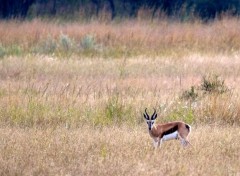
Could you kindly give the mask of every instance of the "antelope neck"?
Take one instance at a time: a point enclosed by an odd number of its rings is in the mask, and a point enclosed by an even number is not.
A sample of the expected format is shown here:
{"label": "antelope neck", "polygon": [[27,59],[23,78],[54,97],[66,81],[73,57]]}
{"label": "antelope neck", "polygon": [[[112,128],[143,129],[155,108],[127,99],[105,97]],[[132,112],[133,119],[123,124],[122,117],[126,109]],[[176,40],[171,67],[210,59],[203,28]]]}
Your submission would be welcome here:
{"label": "antelope neck", "polygon": [[151,137],[159,137],[159,135],[157,129],[155,125],[152,126],[154,127],[150,130],[149,131]]}

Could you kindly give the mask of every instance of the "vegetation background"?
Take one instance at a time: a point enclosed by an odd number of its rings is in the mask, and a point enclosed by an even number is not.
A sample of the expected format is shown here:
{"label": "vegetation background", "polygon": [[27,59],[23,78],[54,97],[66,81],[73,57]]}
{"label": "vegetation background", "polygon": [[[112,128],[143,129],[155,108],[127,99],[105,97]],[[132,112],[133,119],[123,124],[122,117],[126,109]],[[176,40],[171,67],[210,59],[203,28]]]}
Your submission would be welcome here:
{"label": "vegetation background", "polygon": [[230,0],[226,1],[222,0],[210,0],[212,1],[204,0],[123,0],[125,1],[117,0],[0,0],[0,18],[13,18],[18,17],[22,18],[47,17],[61,17],[65,19],[72,20],[80,19],[83,20],[89,20],[93,18],[102,18],[111,20],[115,19],[136,18],[142,13],[146,13],[143,16],[147,15],[151,19],[158,18],[164,15],[175,19],[186,20],[192,19],[198,17],[204,20],[213,19],[226,13],[230,15],[239,15],[240,11],[240,4],[239,0]]}
{"label": "vegetation background", "polygon": [[[240,175],[240,153],[240,98],[240,36],[239,1],[235,0],[227,1],[184,0],[166,1],[104,1],[26,0],[22,1],[8,0],[0,0],[0,171],[0,175]],[[161,149],[154,150],[142,113],[146,107],[150,113],[156,108],[158,113],[158,122],[162,123],[181,119],[193,126],[189,139],[193,147],[182,148],[179,141],[169,141],[164,143]]]}

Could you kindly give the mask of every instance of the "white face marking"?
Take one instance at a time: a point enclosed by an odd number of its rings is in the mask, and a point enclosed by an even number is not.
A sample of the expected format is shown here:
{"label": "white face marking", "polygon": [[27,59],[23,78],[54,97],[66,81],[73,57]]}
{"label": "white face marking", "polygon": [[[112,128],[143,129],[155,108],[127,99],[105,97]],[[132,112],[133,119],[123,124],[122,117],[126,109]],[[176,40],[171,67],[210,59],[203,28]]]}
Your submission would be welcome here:
{"label": "white face marking", "polygon": [[146,121],[148,125],[148,129],[151,130],[152,130],[155,120],[146,120]]}

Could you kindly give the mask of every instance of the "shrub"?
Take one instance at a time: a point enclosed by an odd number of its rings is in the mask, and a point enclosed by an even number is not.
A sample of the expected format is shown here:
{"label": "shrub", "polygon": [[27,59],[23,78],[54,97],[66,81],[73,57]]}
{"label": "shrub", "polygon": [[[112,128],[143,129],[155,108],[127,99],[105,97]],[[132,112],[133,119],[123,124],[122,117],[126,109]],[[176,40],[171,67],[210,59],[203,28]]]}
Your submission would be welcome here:
{"label": "shrub", "polygon": [[61,34],[59,38],[60,47],[65,51],[68,51],[73,48],[74,44],[73,40],[71,38],[64,34]]}
{"label": "shrub", "polygon": [[211,75],[204,76],[202,82],[201,86],[200,84],[200,89],[206,93],[216,93],[221,94],[227,92],[229,90],[225,84],[225,81],[221,79],[218,75],[213,75],[209,74]]}
{"label": "shrub", "polygon": [[195,87],[193,86],[192,85],[190,90],[185,90],[180,97],[182,99],[195,101],[198,97],[199,96],[197,91]]}
{"label": "shrub", "polygon": [[8,50],[8,54],[11,55],[19,56],[20,55],[23,53],[23,50],[20,46],[16,45],[12,45]]}
{"label": "shrub", "polygon": [[95,50],[96,48],[96,43],[95,38],[91,35],[88,35],[84,36],[81,40],[81,48],[84,50]]}
{"label": "shrub", "polygon": [[167,112],[165,120],[166,122],[173,121],[178,121],[180,120],[185,122],[191,124],[194,122],[195,122],[194,108],[192,106],[188,106],[185,102],[174,102],[176,103],[172,104],[170,110]]}
{"label": "shrub", "polygon": [[203,76],[202,81],[203,82],[199,85],[201,86],[191,86],[191,89],[189,90],[185,90],[180,97],[181,100],[189,100],[196,101],[198,97],[199,98],[202,98],[204,95],[209,94],[213,94],[213,93],[217,94],[221,94],[225,93],[229,91],[229,88],[225,85],[225,81],[222,79],[217,75],[213,75],[209,74],[211,75]]}
{"label": "shrub", "polygon": [[193,85],[190,90],[184,91],[180,97],[181,100],[194,100],[194,102],[186,102],[189,106],[188,111],[182,109],[179,105],[172,108],[177,110],[173,110],[169,117],[174,119],[176,115],[177,115],[183,118],[191,119],[191,114],[193,113],[195,117],[195,122],[200,123],[216,123],[216,124],[220,123],[235,124],[239,124],[239,112],[238,108],[239,104],[236,100],[236,95],[233,96],[233,92],[228,90],[230,89],[226,85],[224,80],[219,77],[221,76],[209,74],[211,75],[204,76],[200,85],[195,87]]}
{"label": "shrub", "polygon": [[43,54],[51,54],[55,52],[57,48],[57,44],[55,40],[50,37],[48,37],[45,41],[41,42],[39,46],[35,49],[35,52]]}
{"label": "shrub", "polygon": [[3,47],[1,43],[0,44],[0,58],[4,57],[6,53],[6,49]]}
{"label": "shrub", "polygon": [[123,100],[119,94],[118,93],[112,95],[104,102],[102,107],[96,111],[93,120],[93,124],[98,126],[115,125],[120,125],[125,124],[134,125],[137,123],[137,119],[136,118],[132,118],[134,117],[133,113],[134,113],[132,106],[129,104],[125,104]]}

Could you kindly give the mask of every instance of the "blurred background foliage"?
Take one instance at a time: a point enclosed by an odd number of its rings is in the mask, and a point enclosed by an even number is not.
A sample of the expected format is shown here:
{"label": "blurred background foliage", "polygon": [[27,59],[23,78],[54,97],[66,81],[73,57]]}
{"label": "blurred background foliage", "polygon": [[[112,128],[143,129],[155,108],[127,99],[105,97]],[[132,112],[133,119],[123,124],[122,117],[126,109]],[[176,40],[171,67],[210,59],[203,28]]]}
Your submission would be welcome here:
{"label": "blurred background foliage", "polygon": [[107,20],[131,18],[142,17],[148,17],[152,19],[163,17],[170,17],[170,18],[183,20],[200,19],[206,21],[217,18],[221,18],[222,15],[239,16],[240,12],[240,0],[165,0],[0,0],[0,19],[25,18],[31,19],[37,17],[39,18],[60,17],[65,19],[78,20],[102,19]]}

